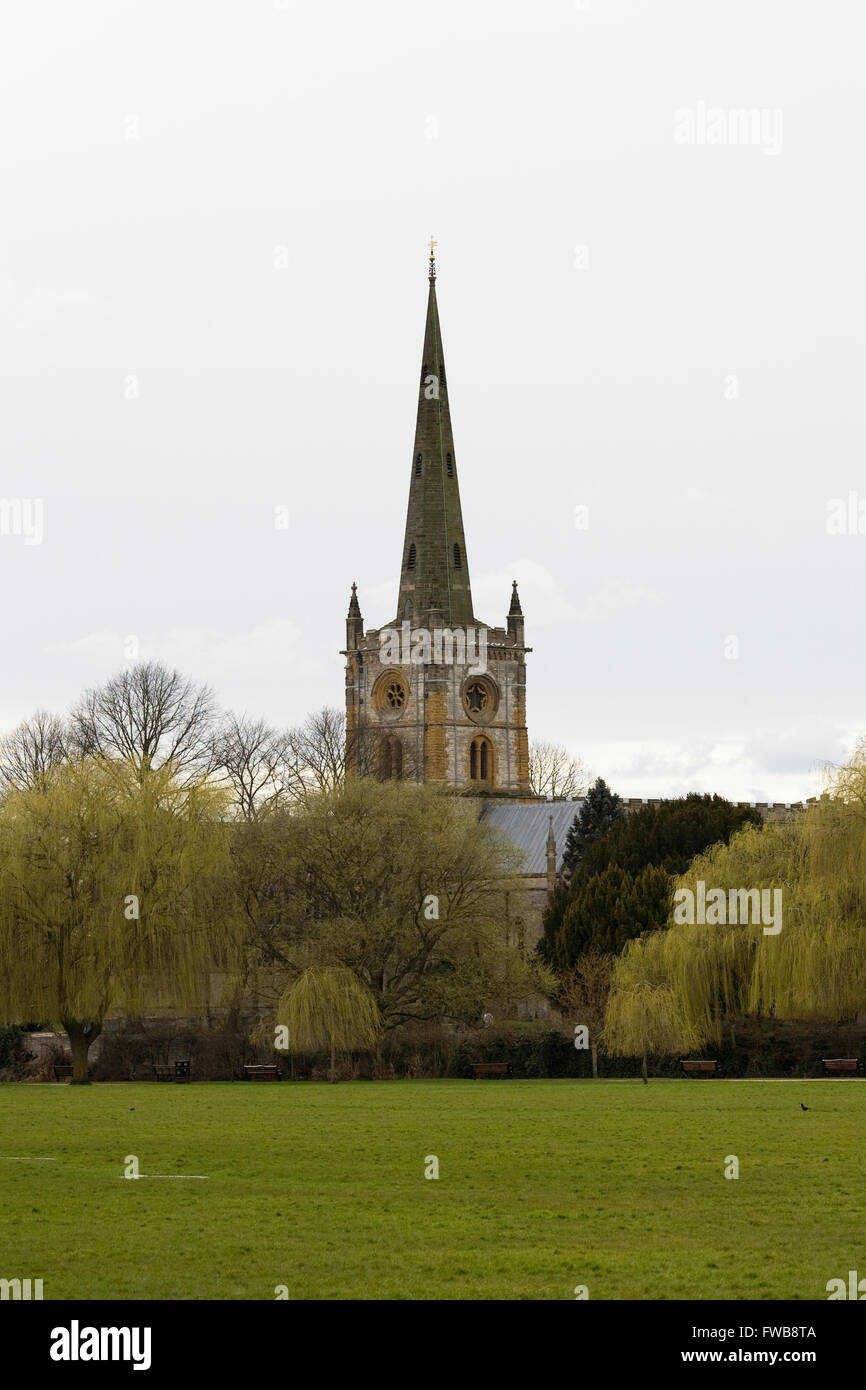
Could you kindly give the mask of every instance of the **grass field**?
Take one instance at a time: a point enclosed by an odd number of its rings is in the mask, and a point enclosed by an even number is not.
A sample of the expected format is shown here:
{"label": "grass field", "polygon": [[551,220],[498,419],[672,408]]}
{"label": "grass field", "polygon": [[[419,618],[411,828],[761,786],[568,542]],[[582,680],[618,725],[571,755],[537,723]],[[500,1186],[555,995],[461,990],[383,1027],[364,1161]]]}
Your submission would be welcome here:
{"label": "grass field", "polygon": [[[0,1087],[0,1277],[43,1278],[45,1298],[274,1299],[276,1285],[286,1285],[291,1299],[573,1299],[575,1285],[587,1285],[590,1299],[826,1299],[826,1282],[857,1268],[866,1276],[865,1087],[854,1081],[713,1081],[449,1081],[339,1084],[115,1084],[82,1088],[10,1084]],[[137,1155],[141,1174],[207,1174],[207,1180],[123,1179],[126,1156]],[[739,1179],[723,1177],[727,1155],[739,1158]],[[423,1176],[428,1154],[439,1159],[439,1180]]]}

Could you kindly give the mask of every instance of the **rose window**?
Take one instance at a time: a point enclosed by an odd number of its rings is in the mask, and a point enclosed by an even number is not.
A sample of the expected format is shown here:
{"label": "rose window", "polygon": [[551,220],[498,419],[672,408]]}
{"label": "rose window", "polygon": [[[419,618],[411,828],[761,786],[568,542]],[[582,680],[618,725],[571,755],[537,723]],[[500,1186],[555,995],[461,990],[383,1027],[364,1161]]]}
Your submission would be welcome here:
{"label": "rose window", "polygon": [[465,694],[466,706],[470,713],[483,713],[490,707],[490,692],[487,686],[480,682],[474,682],[467,687]]}

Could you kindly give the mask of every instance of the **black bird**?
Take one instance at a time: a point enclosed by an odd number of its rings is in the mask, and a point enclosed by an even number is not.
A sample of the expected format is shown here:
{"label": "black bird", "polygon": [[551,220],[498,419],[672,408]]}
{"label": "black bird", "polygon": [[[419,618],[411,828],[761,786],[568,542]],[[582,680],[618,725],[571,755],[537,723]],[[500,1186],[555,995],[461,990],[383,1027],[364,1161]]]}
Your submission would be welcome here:
{"label": "black bird", "polygon": [[800,1106],[801,1110],[806,1111],[807,1111],[811,1108],[806,1106],[801,1102],[800,1101]]}

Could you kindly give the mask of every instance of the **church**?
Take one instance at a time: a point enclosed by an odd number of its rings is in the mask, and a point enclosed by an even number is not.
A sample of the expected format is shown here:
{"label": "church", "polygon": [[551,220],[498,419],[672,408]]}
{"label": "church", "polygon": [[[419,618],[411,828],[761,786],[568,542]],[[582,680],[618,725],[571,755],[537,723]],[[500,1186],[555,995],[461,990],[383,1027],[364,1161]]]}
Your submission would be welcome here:
{"label": "church", "polygon": [[504,893],[503,911],[515,938],[533,946],[541,931],[541,915],[560,869],[565,839],[580,803],[546,803],[535,796],[531,788],[526,710],[526,642],[516,579],[502,603],[509,606],[504,626],[492,627],[475,615],[459,488],[459,470],[450,414],[449,393],[436,294],[435,242],[431,242],[426,316],[414,441],[409,467],[408,501],[396,614],[386,626],[365,630],[357,588],[353,582],[346,625],[345,676],[347,775],[402,779],[449,788],[457,794],[479,797],[478,810],[525,853],[526,867],[516,909]]}
{"label": "church", "polygon": [[431,243],[427,308],[414,443],[410,460],[408,502],[396,616],[384,627],[365,630],[357,590],[353,583],[346,628],[346,698],[347,770],[350,775],[378,775],[440,785],[461,793],[514,802],[534,800],[530,784],[526,699],[524,622],[516,581],[512,587],[505,626],[492,627],[474,615],[469,562],[460,502],[458,457],[452,431],[448,386],[436,296],[435,243]]}

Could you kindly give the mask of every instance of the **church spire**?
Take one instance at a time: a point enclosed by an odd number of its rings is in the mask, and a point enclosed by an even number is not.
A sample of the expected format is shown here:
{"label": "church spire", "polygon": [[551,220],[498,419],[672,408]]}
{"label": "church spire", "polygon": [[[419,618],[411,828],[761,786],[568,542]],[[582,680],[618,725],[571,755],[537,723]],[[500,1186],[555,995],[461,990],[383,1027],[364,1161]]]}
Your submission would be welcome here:
{"label": "church spire", "polygon": [[397,619],[422,624],[429,608],[440,609],[446,626],[465,626],[474,624],[468,564],[463,525],[436,292],[435,240],[431,239],[428,277],[429,287],[415,438],[412,458]]}
{"label": "church spire", "polygon": [[359,646],[359,641],[363,636],[363,620],[357,596],[357,585],[353,582],[351,588],[351,594],[346,623],[346,638],[347,650],[354,650]]}
{"label": "church spire", "polygon": [[517,587],[517,581],[513,580],[511,601],[507,619],[507,628],[510,640],[514,645],[523,646],[524,642],[524,620]]}

